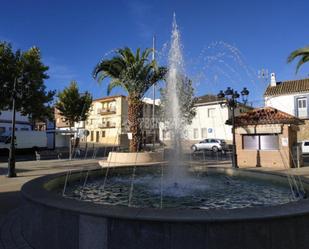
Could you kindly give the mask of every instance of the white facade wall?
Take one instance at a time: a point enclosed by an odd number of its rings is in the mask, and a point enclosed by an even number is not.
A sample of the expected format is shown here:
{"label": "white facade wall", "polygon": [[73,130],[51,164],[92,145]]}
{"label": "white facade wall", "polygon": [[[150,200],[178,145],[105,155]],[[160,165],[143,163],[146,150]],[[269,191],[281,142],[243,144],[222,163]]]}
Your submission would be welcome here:
{"label": "white facade wall", "polygon": [[[208,104],[196,106],[196,115],[193,119],[191,124],[185,127],[184,131],[183,136],[185,140],[199,141],[203,139],[210,138],[224,139],[228,141],[232,141],[232,133],[231,126],[224,124],[231,116],[231,112],[228,107],[219,103],[215,103],[213,104]],[[162,123],[160,125],[160,140],[162,141],[171,139],[169,133],[167,132],[168,128]],[[235,110],[235,115],[239,114],[239,109]]]}
{"label": "white facade wall", "polygon": [[273,96],[265,97],[265,106],[272,107],[284,112],[289,113],[287,114],[295,115],[295,108],[298,108],[296,107],[295,106],[295,98],[307,97],[308,95],[308,93],[304,94],[304,93],[296,93],[288,95]]}
{"label": "white facade wall", "polygon": [[[10,134],[12,125],[11,126],[12,118],[12,112],[10,111],[1,111],[0,118],[0,135],[4,135],[5,136]],[[23,116],[20,112],[16,112],[16,124],[15,126],[16,130],[20,131],[21,130],[31,130],[31,125],[27,116]]]}
{"label": "white facade wall", "polygon": [[196,115],[193,119],[191,125],[186,126],[187,134],[187,140],[200,140],[208,138],[219,138],[227,140],[232,140],[231,126],[226,125],[225,123],[229,118],[229,111],[227,107],[216,104],[212,105],[196,106]]}

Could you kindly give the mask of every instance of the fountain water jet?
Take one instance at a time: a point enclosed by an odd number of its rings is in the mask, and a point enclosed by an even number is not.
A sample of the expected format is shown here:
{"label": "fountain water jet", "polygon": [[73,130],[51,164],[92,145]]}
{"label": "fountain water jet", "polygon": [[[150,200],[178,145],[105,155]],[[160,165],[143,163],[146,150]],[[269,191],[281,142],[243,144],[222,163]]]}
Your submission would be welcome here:
{"label": "fountain water jet", "polygon": [[176,16],[174,12],[172,27],[171,42],[171,46],[169,51],[168,62],[168,72],[166,81],[167,83],[167,93],[168,105],[165,106],[165,113],[168,113],[167,125],[168,125],[170,133],[170,137],[172,144],[172,152],[169,159],[169,169],[166,180],[167,184],[174,183],[185,177],[185,170],[182,155],[181,143],[182,139],[182,133],[184,124],[183,119],[181,114],[180,101],[180,87],[183,81],[182,80],[185,74],[184,71],[184,64],[182,52],[182,48],[180,38],[180,33],[176,21]]}

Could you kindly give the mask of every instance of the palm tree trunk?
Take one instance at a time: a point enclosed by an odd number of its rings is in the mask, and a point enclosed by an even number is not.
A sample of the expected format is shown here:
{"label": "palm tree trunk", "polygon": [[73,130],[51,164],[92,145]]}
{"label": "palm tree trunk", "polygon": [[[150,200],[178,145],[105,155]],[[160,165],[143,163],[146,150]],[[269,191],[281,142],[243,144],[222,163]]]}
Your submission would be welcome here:
{"label": "palm tree trunk", "polygon": [[132,133],[132,138],[130,141],[130,152],[136,152],[140,150],[141,146],[141,141],[142,137],[141,126],[140,127],[141,122],[143,107],[143,103],[139,98],[133,97],[129,97],[128,102],[128,119],[130,132]]}

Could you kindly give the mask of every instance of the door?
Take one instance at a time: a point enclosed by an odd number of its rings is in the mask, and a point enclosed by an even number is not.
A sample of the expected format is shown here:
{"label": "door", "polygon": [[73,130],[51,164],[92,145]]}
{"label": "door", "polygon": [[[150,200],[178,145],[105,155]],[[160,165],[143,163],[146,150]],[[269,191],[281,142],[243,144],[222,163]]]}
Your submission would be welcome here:
{"label": "door", "polygon": [[308,116],[307,109],[307,98],[301,98],[297,99],[298,117],[301,118],[306,118]]}

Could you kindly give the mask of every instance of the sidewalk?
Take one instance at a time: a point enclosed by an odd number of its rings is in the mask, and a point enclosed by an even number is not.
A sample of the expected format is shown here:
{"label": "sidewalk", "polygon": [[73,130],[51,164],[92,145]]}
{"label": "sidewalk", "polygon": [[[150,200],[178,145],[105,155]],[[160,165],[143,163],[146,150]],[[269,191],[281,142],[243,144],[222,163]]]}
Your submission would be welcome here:
{"label": "sidewalk", "polygon": [[17,162],[16,165],[17,178],[9,178],[6,176],[7,168],[7,163],[0,163],[0,220],[7,214],[14,209],[19,207],[21,203],[21,197],[19,192],[22,185],[28,181],[33,179],[44,175],[62,172],[69,170],[75,170],[99,168],[98,159],[91,159],[87,160],[55,160],[35,161]]}

